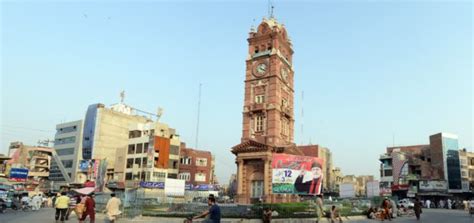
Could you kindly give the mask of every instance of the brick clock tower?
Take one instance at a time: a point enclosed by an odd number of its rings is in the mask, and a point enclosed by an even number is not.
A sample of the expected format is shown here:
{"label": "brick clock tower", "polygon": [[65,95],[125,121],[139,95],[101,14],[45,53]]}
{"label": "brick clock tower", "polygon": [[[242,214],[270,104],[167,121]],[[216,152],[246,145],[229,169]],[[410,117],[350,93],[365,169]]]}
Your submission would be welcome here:
{"label": "brick clock tower", "polygon": [[247,204],[261,201],[266,202],[289,202],[298,200],[297,195],[272,195],[272,173],[271,162],[273,153],[284,153],[298,155],[303,155],[296,147],[294,143],[294,72],[292,64],[293,51],[291,41],[288,37],[285,27],[273,18],[263,20],[256,30],[252,28],[248,39],[249,47],[248,56],[246,61],[245,92],[243,111],[243,125],[241,143],[232,148],[232,153],[236,155],[237,173],[237,202]]}

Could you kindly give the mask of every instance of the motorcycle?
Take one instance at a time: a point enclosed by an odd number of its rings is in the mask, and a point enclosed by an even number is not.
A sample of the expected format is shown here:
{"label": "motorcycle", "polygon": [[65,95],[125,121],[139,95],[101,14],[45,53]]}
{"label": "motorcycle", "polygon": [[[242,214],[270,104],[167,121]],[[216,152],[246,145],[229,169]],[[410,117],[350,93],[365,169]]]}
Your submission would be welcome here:
{"label": "motorcycle", "polygon": [[6,202],[5,200],[0,198],[0,213],[4,213],[7,207]]}

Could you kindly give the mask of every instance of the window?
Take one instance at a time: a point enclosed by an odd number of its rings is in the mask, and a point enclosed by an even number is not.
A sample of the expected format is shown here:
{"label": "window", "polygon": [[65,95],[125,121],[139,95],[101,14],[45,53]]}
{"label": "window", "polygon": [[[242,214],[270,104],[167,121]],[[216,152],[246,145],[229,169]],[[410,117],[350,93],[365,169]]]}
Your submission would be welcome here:
{"label": "window", "polygon": [[189,165],[191,164],[191,159],[192,161],[191,157],[182,157],[180,160],[180,164]]}
{"label": "window", "polygon": [[140,130],[132,130],[134,131],[129,131],[129,138],[136,138],[141,137],[142,133]]}
{"label": "window", "polygon": [[251,197],[254,198],[260,198],[263,194],[263,181],[259,180],[257,181],[252,181],[252,192]]}
{"label": "window", "polygon": [[392,170],[385,170],[384,172],[384,176],[392,176]]}
{"label": "window", "polygon": [[57,130],[57,134],[62,134],[71,132],[75,132],[77,130],[77,126],[67,126],[69,127],[65,127],[58,129]]}
{"label": "window", "polygon": [[143,153],[143,145],[144,144],[140,143],[136,145],[136,153],[139,154]]}
{"label": "window", "polygon": [[468,177],[467,172],[465,171],[460,172],[462,173],[462,177]]}
{"label": "window", "polygon": [[133,160],[135,159],[132,158],[131,158],[127,159],[126,169],[127,168],[132,168],[133,166]]}
{"label": "window", "polygon": [[141,158],[135,158],[135,164],[137,164],[139,169],[140,167],[141,169],[141,161],[142,163]]}
{"label": "window", "polygon": [[132,180],[132,173],[126,173],[125,178],[125,180]]}
{"label": "window", "polygon": [[154,178],[165,178],[166,177],[166,173],[162,172],[154,172],[153,175]]}
{"label": "window", "polygon": [[170,146],[170,154],[175,155],[179,155],[179,146],[171,145]]}
{"label": "window", "polygon": [[265,101],[265,96],[263,95],[256,95],[255,98],[255,103],[260,104],[264,103]]}
{"label": "window", "polygon": [[281,123],[281,133],[286,136],[290,135],[289,134],[289,123],[288,119],[284,118],[282,118]]}
{"label": "window", "polygon": [[142,165],[145,167],[147,163],[147,159],[148,158],[144,157],[142,159]]}
{"label": "window", "polygon": [[169,173],[168,176],[168,178],[173,179],[177,179],[177,174]]}
{"label": "window", "polygon": [[256,132],[260,132],[263,131],[264,127],[264,116],[262,115],[258,115],[256,118],[255,124],[255,128]]}
{"label": "window", "polygon": [[190,181],[191,175],[190,173],[186,172],[184,173],[179,173],[178,175],[178,179],[184,180],[186,181]]}
{"label": "window", "polygon": [[148,151],[149,143],[144,143],[144,151],[142,152],[147,153]]}
{"label": "window", "polygon": [[205,182],[206,180],[206,175],[203,173],[196,173],[195,176],[195,181],[198,182]]}
{"label": "window", "polygon": [[62,161],[64,168],[72,168],[73,162],[73,160],[64,160]]}
{"label": "window", "polygon": [[63,144],[74,143],[76,138],[75,136],[71,136],[73,137],[60,138],[55,140],[55,145],[59,145]]}
{"label": "window", "polygon": [[207,166],[207,158],[196,158],[196,166]]}
{"label": "window", "polygon": [[135,144],[131,144],[130,146],[129,144],[128,150],[128,154],[135,154]]}
{"label": "window", "polygon": [[253,52],[258,53],[259,51],[259,49],[257,45],[255,48],[255,51]]}
{"label": "window", "polygon": [[74,154],[74,148],[66,148],[64,149],[56,149],[57,154],[60,156],[70,155]]}
{"label": "window", "polygon": [[283,98],[282,101],[282,107],[287,107],[288,105],[288,101],[287,100]]}

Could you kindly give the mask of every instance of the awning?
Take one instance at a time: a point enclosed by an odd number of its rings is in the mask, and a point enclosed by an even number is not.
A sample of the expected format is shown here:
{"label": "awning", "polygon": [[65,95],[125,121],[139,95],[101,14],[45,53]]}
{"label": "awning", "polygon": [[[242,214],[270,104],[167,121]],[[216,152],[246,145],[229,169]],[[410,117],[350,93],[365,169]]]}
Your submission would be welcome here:
{"label": "awning", "polygon": [[77,189],[73,189],[73,191],[74,191],[81,194],[87,195],[95,191],[95,188],[93,187],[84,187],[86,188]]}

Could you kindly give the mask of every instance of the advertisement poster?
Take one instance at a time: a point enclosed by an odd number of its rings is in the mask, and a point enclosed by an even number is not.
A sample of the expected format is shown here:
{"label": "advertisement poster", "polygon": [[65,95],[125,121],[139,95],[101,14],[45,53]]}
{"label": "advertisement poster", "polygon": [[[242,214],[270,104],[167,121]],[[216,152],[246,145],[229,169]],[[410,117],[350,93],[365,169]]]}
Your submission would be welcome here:
{"label": "advertisement poster", "polygon": [[323,172],[323,160],[319,158],[306,156],[300,156],[284,154],[274,154],[272,162],[272,191],[276,194],[290,194],[313,195],[317,195],[322,192]]}
{"label": "advertisement poster", "polygon": [[26,168],[11,168],[10,171],[10,180],[17,181],[26,181],[27,177],[28,179],[28,174],[29,170]]}

